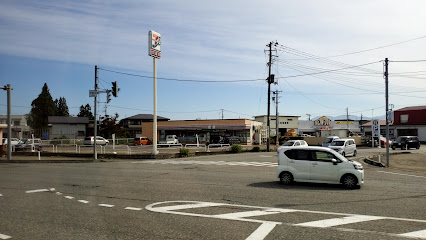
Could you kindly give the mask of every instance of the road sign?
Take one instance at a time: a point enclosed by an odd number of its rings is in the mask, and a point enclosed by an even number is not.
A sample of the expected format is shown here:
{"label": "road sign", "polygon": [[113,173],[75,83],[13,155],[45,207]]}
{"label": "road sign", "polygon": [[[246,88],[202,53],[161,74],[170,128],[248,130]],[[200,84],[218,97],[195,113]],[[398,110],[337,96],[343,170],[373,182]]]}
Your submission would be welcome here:
{"label": "road sign", "polygon": [[95,97],[97,93],[96,90],[89,90],[89,97]]}

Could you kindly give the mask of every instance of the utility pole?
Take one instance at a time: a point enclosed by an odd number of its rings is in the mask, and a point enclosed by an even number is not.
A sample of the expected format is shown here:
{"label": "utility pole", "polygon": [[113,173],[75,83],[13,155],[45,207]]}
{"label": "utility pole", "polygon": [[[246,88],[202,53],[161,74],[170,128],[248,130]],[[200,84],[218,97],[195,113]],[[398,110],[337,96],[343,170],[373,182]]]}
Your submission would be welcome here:
{"label": "utility pole", "polygon": [[267,152],[271,151],[270,150],[270,101],[271,97],[270,94],[271,76],[272,55],[272,42],[271,42],[267,45],[269,48],[269,61],[268,63],[269,67],[268,80],[267,78],[268,84],[268,101],[267,118]]}
{"label": "utility pole", "polygon": [[348,111],[348,107],[346,109],[347,115],[347,119],[346,123],[347,121],[347,126],[348,136],[348,138],[350,134],[349,133],[349,120]]}
{"label": "utility pole", "polygon": [[384,75],[385,79],[385,92],[386,110],[386,166],[389,167],[389,126],[389,102],[388,97],[389,99],[388,92],[388,58],[385,58],[385,71]]}
{"label": "utility pole", "polygon": [[279,131],[279,120],[278,103],[279,103],[278,101],[279,95],[278,97],[279,92],[283,92],[281,91],[280,91],[277,90],[272,93],[275,95],[276,112],[276,147],[278,150],[279,144],[279,139],[278,135]]}
{"label": "utility pole", "polygon": [[224,117],[224,109],[221,109],[221,118],[223,121]]}
{"label": "utility pole", "polygon": [[97,160],[97,145],[96,141],[97,133],[97,104],[98,86],[98,78],[97,74],[98,72],[98,68],[96,64],[95,67],[95,91],[96,93],[94,97],[94,149],[93,147],[94,154],[94,159]]}
{"label": "utility pole", "polygon": [[0,89],[6,90],[7,92],[7,132],[8,130],[7,139],[7,160],[10,161],[11,159],[12,146],[11,141],[12,130],[11,127],[11,90],[13,90],[13,89],[10,84],[5,85],[7,86],[0,87]]}

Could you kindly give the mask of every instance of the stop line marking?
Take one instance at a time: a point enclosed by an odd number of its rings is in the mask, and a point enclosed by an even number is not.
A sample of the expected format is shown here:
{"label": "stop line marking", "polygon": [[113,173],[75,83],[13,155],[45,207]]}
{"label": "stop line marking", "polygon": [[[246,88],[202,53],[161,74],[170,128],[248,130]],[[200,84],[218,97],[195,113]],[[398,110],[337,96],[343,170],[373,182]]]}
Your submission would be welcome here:
{"label": "stop line marking", "polygon": [[[292,209],[270,208],[255,206],[231,204],[206,202],[188,201],[167,201],[165,202],[159,202],[151,204],[145,207],[146,210],[154,212],[173,214],[199,217],[242,221],[246,222],[261,223],[261,225],[245,240],[262,240],[273,230],[276,225],[282,225],[306,227],[326,228],[355,223],[378,220],[395,220],[411,222],[426,223],[426,220],[399,218],[391,217],[375,216],[352,214],[328,212],[315,211]],[[265,215],[285,213],[289,213],[291,212],[312,213],[342,216],[329,219],[295,224],[253,219],[248,217],[264,216]],[[245,211],[230,213],[212,215],[177,211],[180,210],[185,210],[195,208],[200,208],[217,207],[219,206],[245,208],[251,209],[255,208],[256,210]],[[371,231],[367,231],[354,229],[338,228],[333,228],[340,231],[345,231],[350,230],[354,232],[368,232],[396,237],[417,238],[426,239],[426,229],[422,230],[399,234]],[[165,206],[159,206],[157,205],[168,204]]]}

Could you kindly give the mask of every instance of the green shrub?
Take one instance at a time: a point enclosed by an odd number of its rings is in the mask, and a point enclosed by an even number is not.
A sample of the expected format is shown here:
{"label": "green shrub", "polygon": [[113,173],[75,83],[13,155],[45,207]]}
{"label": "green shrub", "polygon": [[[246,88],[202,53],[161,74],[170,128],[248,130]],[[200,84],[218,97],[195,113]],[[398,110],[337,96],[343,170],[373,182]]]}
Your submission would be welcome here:
{"label": "green shrub", "polygon": [[232,153],[238,153],[242,152],[242,147],[240,145],[234,144],[232,146],[231,144],[230,151]]}
{"label": "green shrub", "polygon": [[251,151],[254,152],[260,152],[260,147],[256,146],[254,147],[253,147]]}
{"label": "green shrub", "polygon": [[180,149],[179,152],[179,156],[182,157],[189,157],[190,155],[189,149],[182,148],[184,149]]}

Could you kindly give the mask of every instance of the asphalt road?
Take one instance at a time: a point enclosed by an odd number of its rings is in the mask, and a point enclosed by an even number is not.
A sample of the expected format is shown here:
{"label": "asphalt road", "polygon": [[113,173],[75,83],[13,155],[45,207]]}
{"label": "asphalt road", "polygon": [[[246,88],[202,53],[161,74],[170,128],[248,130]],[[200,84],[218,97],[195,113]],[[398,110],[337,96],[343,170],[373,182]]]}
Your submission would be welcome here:
{"label": "asphalt road", "polygon": [[365,184],[359,189],[347,190],[338,185],[296,183],[290,186],[280,185],[276,176],[276,153],[265,153],[232,154],[168,160],[104,162],[100,163],[46,164],[0,164],[0,239],[194,239],[408,239],[412,237],[426,238],[426,174],[415,174],[401,170],[383,169],[365,165],[366,177]]}

